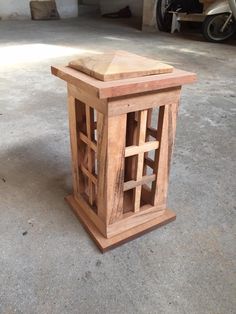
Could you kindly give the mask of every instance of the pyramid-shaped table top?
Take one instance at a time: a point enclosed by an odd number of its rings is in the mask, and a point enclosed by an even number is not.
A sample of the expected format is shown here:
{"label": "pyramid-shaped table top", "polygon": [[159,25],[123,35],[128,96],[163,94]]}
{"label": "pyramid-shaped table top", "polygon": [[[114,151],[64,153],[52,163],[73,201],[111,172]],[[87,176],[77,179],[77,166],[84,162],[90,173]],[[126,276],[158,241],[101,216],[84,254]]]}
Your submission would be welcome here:
{"label": "pyramid-shaped table top", "polygon": [[74,60],[69,63],[70,67],[77,70],[87,74],[90,76],[103,81],[109,81],[122,79],[129,78],[133,78],[143,76],[147,76],[157,74],[169,73],[173,71],[173,67],[167,64],[165,64],[157,60],[151,59],[134,54],[129,53],[124,51],[114,51],[116,52],[111,52],[94,55]]}

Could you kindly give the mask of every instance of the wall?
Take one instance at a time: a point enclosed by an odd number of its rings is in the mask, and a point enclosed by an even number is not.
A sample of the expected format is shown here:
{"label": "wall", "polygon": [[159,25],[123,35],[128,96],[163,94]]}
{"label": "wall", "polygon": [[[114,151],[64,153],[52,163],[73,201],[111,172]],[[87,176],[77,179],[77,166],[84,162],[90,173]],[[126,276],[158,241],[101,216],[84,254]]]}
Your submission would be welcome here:
{"label": "wall", "polygon": [[[134,16],[142,17],[143,4],[143,0],[78,0],[56,0],[57,4],[58,10],[62,18],[74,17],[78,16],[78,3],[89,4],[100,4],[101,10],[102,13],[113,12],[119,10],[127,5],[129,5]],[[29,4],[30,0],[0,0],[0,18],[5,19],[21,19],[30,18]]]}
{"label": "wall", "polygon": [[152,30],[157,30],[156,15],[156,8],[157,0],[143,0],[143,23],[142,30],[147,30],[145,31]]}
{"label": "wall", "polygon": [[104,13],[113,12],[117,11],[128,5],[130,6],[131,11],[134,16],[138,16],[140,17],[142,16],[143,4],[143,0],[112,0],[114,1],[108,0],[100,0],[100,5],[102,14]]}
{"label": "wall", "polygon": [[[29,5],[30,0],[0,0],[0,18],[5,19],[28,19],[30,18],[30,14]],[[78,1],[76,0],[56,0],[57,6],[61,17],[64,18],[74,17],[78,16]]]}

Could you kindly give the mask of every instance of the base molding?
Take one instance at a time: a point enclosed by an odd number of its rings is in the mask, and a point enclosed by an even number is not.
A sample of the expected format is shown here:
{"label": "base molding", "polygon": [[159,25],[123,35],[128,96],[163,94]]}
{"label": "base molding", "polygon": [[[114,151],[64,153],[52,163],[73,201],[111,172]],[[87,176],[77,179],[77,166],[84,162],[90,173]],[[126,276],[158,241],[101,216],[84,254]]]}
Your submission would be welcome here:
{"label": "base molding", "polygon": [[70,195],[64,198],[68,203],[84,227],[96,244],[102,253],[103,253],[120,245],[153,230],[166,224],[176,219],[176,214],[172,210],[168,209],[165,210],[162,215],[130,229],[121,233],[110,238],[105,238],[84,212],[84,210],[80,208],[73,195]]}

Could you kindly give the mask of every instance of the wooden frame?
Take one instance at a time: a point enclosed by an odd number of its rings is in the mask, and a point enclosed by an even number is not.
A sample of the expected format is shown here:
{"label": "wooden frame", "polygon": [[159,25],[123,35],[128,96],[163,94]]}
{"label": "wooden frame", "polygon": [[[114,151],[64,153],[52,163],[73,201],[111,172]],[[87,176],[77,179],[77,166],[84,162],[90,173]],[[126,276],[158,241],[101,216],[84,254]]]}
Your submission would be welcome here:
{"label": "wooden frame", "polygon": [[[182,84],[194,82],[196,78],[195,74],[177,70],[173,73],[128,79],[111,82],[101,82],[75,70],[65,67],[52,67],[52,73],[68,82],[68,105],[72,160],[73,194],[65,198],[70,205],[101,250],[105,251],[126,241],[171,221],[175,219],[175,215],[167,206],[168,178],[175,134],[180,92]],[[157,125],[152,125],[153,115],[157,115]],[[148,155],[153,151],[152,158]]]}

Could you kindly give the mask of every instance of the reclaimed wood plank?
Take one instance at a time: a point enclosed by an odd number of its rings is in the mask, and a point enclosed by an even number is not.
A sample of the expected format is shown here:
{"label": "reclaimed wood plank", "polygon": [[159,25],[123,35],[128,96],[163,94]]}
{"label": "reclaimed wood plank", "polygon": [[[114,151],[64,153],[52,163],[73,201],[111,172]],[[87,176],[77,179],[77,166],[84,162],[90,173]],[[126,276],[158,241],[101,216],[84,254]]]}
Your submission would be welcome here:
{"label": "reclaimed wood plank", "polygon": [[159,75],[154,75],[136,78],[132,78],[107,82],[103,82],[89,76],[83,73],[73,69],[69,67],[61,66],[52,66],[51,69],[52,74],[62,79],[93,96],[97,97],[99,99],[108,99],[108,98],[134,94],[160,90],[166,89],[172,87],[179,87],[184,84],[188,84],[196,82],[196,74],[176,69],[174,69],[172,73],[163,74]]}
{"label": "reclaimed wood plank", "polygon": [[169,179],[170,164],[172,153],[175,136],[176,130],[176,124],[178,109],[178,103],[167,106],[160,107],[158,123],[157,139],[161,145],[155,154],[155,163],[154,172],[157,176],[157,178],[153,185],[153,205],[156,206],[165,207],[167,202],[168,178]]}
{"label": "reclaimed wood plank", "polygon": [[124,161],[125,151],[126,131],[127,115],[126,114],[115,117],[108,117],[108,132],[107,159],[107,216],[107,220],[108,224],[111,224],[122,217],[123,213],[123,196],[124,174]]}
{"label": "reclaimed wood plank", "polygon": [[[89,184],[89,189],[88,193],[90,205],[91,204],[92,206],[95,200],[95,189],[94,184],[92,180],[91,176],[94,172],[94,152],[91,148],[89,145],[87,150],[88,152],[88,173],[91,174],[88,176]],[[94,125],[93,116],[93,109],[87,105],[86,106],[86,122],[87,136],[90,142],[92,142],[93,137],[92,133],[93,123]]]}
{"label": "reclaimed wood plank", "polygon": [[[138,137],[137,141],[138,147],[141,146],[141,147],[145,144],[146,136],[147,119],[147,115],[148,111],[146,110],[142,110],[144,111],[139,111],[138,126]],[[136,181],[140,181],[141,180],[143,176],[144,158],[144,153],[143,151],[138,153],[137,159],[136,174]],[[141,192],[142,186],[138,186],[135,188],[134,195],[134,212],[138,212],[140,209],[141,196]]]}
{"label": "reclaimed wood plank", "polygon": [[136,226],[125,231],[108,238],[104,237],[101,232],[99,232],[97,223],[92,221],[85,213],[82,206],[78,204],[75,200],[73,196],[67,196],[66,200],[84,227],[88,232],[102,253],[103,253],[118,246],[155,229],[164,225],[176,219],[176,215],[172,210],[168,209],[164,210],[162,215],[157,215],[156,217],[141,224],[137,224]]}
{"label": "reclaimed wood plank", "polygon": [[148,58],[131,53],[125,51],[117,50],[115,51],[107,52],[99,54],[84,56],[76,59],[69,62],[69,67],[73,68],[99,80],[106,81],[110,81],[127,78],[145,76],[149,75],[158,74],[169,73],[173,71],[173,67],[158,60]]}
{"label": "reclaimed wood plank", "polygon": [[137,181],[135,180],[131,180],[124,183],[124,191],[126,191],[134,188],[138,186],[152,182],[156,179],[156,175],[154,174],[152,175],[147,175],[143,176],[141,180]]}
{"label": "reclaimed wood plank", "polygon": [[131,145],[133,146],[126,147],[125,152],[125,157],[127,157],[139,154],[153,150],[157,149],[159,146],[159,142],[157,141],[153,141],[149,142],[146,142],[142,144],[139,145],[141,146],[135,145]]}

